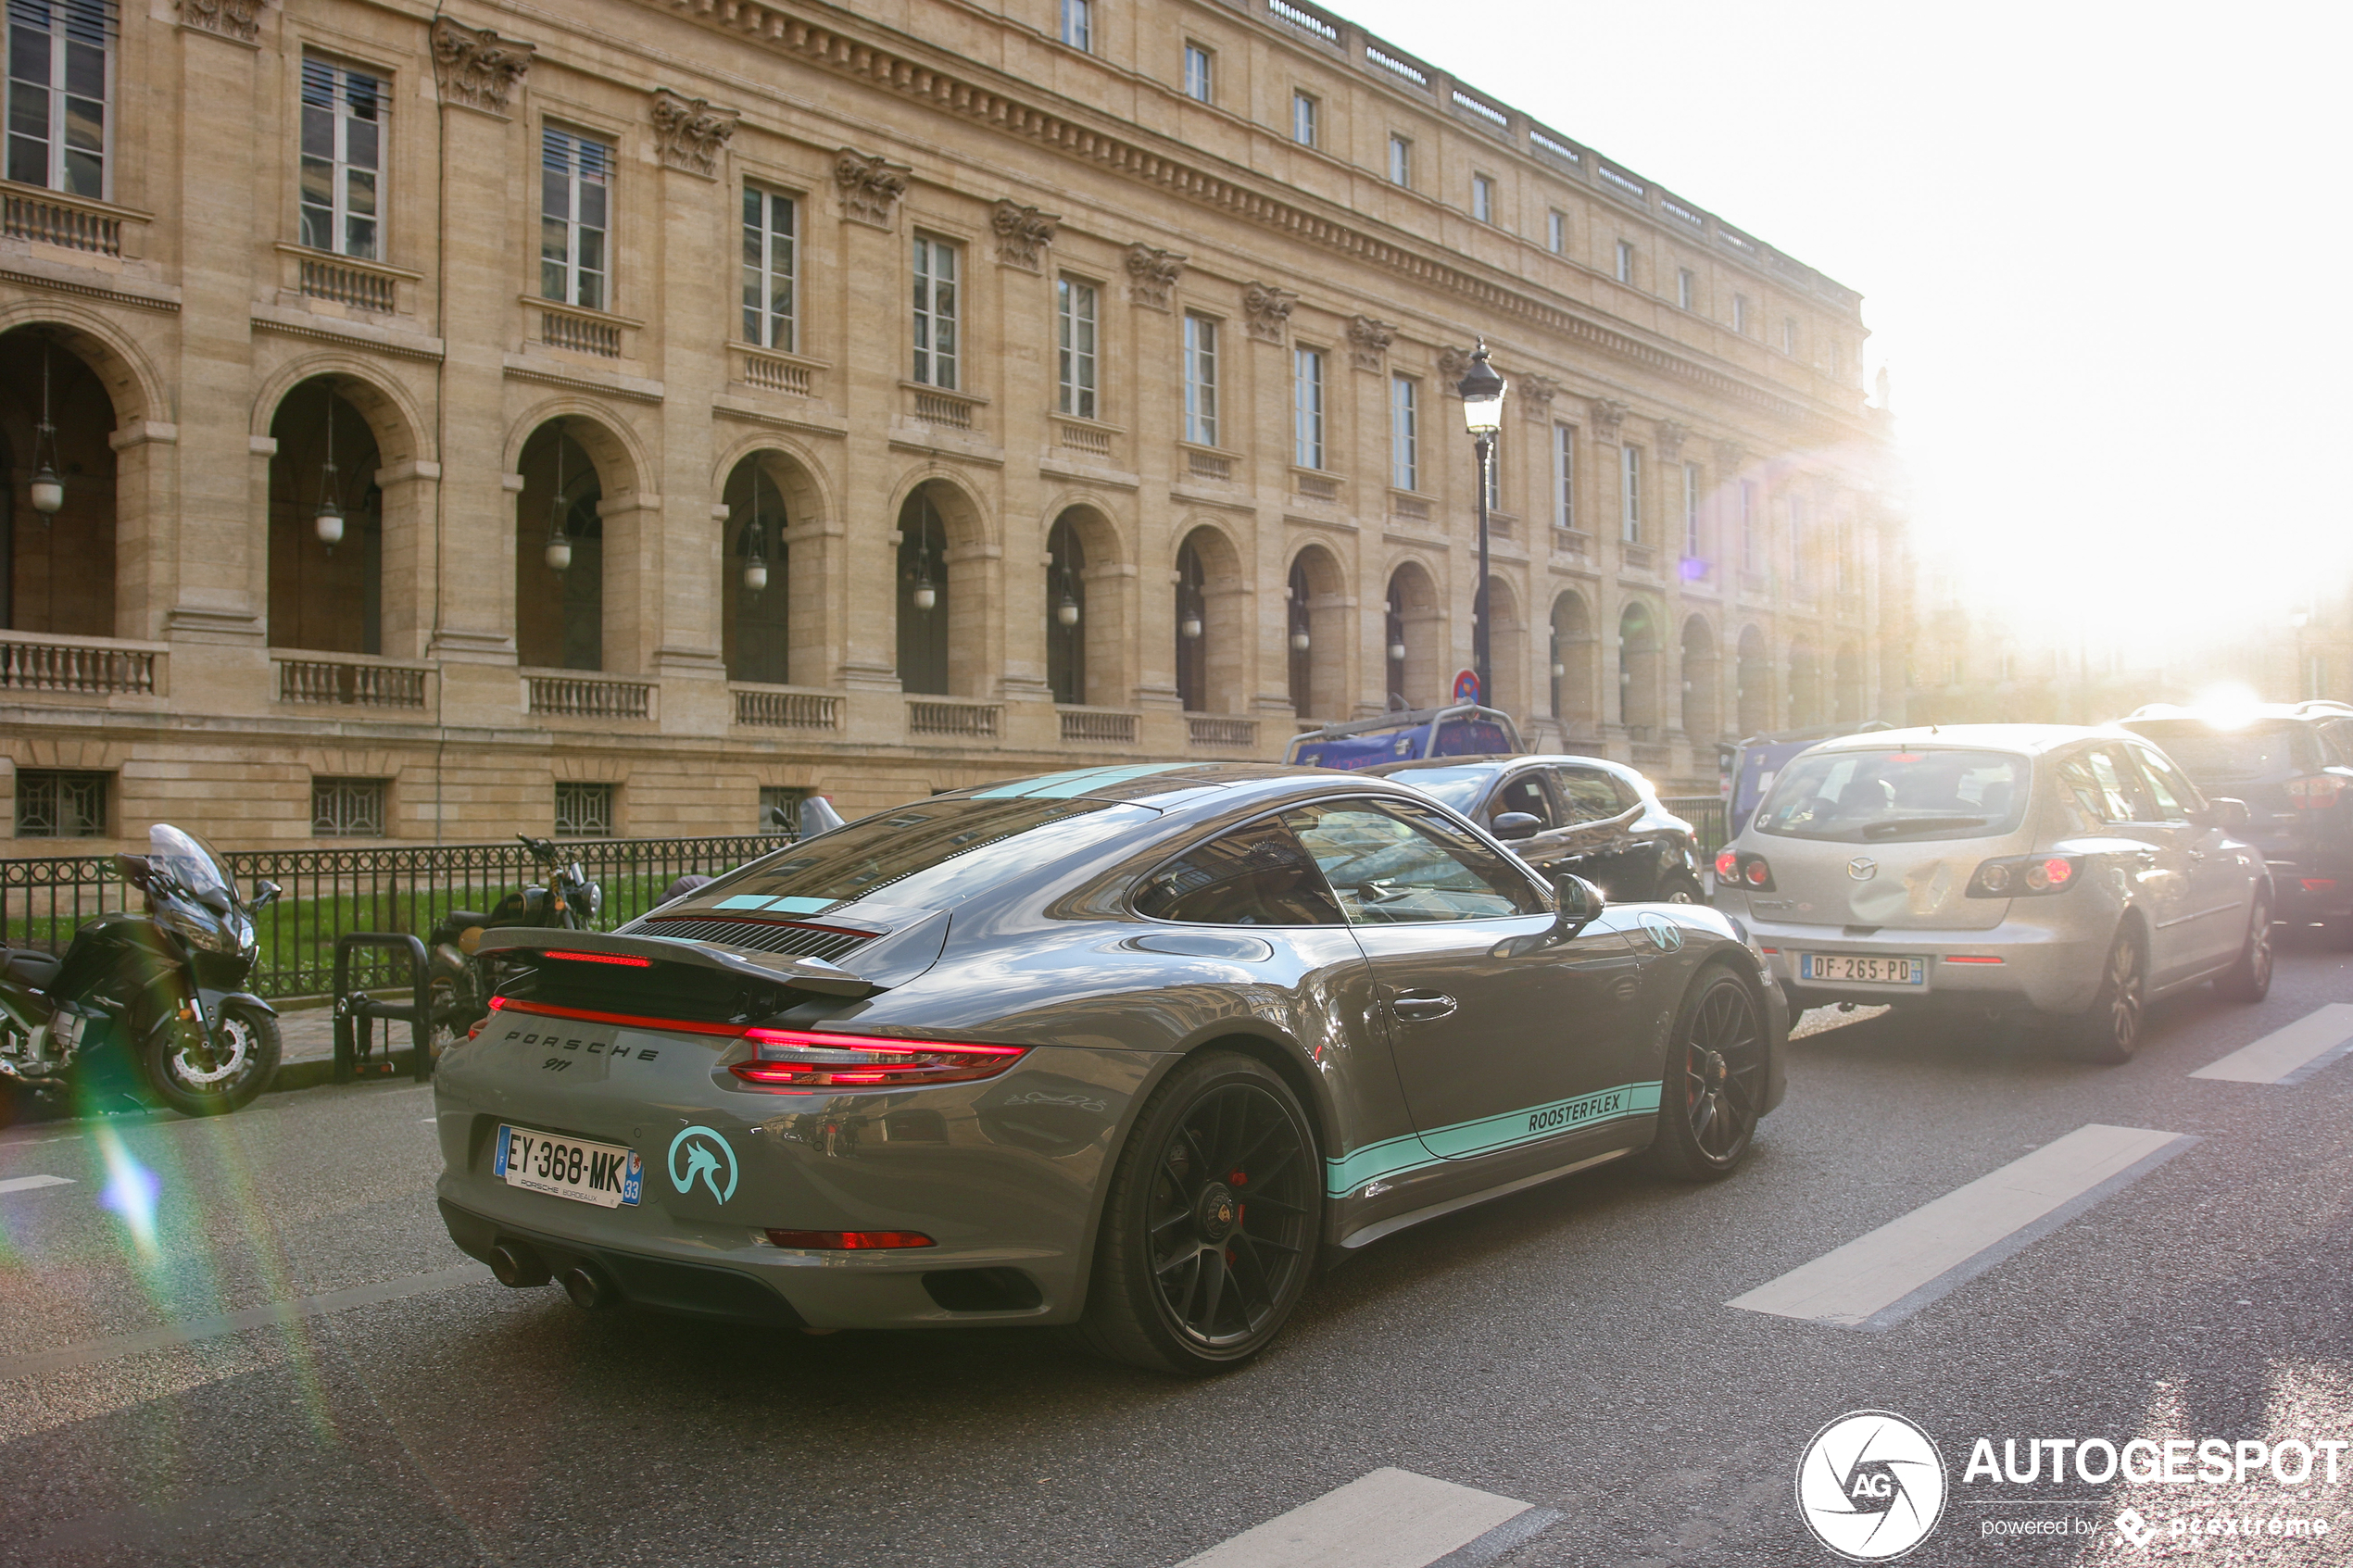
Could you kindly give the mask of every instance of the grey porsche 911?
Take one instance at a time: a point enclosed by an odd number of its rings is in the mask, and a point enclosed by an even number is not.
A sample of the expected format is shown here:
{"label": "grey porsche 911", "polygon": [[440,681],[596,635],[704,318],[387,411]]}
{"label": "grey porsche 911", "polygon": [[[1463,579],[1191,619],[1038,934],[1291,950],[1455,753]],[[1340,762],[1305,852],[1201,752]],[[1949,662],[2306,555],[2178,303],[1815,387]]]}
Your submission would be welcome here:
{"label": "grey porsche 911", "polygon": [[1727,917],[1692,905],[1617,905],[1574,876],[1550,888],[1487,835],[1421,794],[1364,775],[1254,764],[1107,767],[949,793],[783,847],[611,934],[510,928],[484,935],[500,977],[486,1022],[436,1069],[441,1212],[455,1242],[514,1287],[558,1282],[583,1307],[628,1302],[719,1320],[814,1328],[1073,1323],[1104,1354],[1170,1372],[1207,1374],[1252,1356],[1278,1331],[1315,1270],[1403,1227],[1604,1161],[1640,1154],[1670,1176],[1705,1181],[1736,1170],[1781,1091],[1786,1009],[1759,956]]}

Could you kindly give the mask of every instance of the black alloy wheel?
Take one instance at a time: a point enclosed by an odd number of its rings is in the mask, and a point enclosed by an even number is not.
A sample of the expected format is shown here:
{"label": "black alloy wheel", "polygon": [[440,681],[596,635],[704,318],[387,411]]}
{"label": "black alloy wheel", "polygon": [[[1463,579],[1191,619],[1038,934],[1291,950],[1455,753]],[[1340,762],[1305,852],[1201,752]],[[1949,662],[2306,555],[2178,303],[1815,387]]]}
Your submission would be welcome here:
{"label": "black alloy wheel", "polygon": [[2141,1041],[2145,1013],[2145,965],[2135,932],[2129,928],[2120,930],[2103,966],[2100,987],[2088,1010],[2069,1021],[2064,1031],[2074,1052],[2083,1060],[2115,1066],[2132,1060]]}
{"label": "black alloy wheel", "polygon": [[1738,1169],[1752,1147],[1766,1092],[1768,1043],[1761,1010],[1751,986],[1721,965],[1712,964],[1699,974],[1678,1016],[1661,1084],[1658,1133],[1649,1157],[1654,1168],[1682,1180],[1718,1180]]}
{"label": "black alloy wheel", "polygon": [[1310,1273],[1321,1228],[1320,1160],[1304,1114],[1288,1085],[1266,1064],[1236,1053],[1212,1050],[1188,1060],[1155,1094],[1120,1155],[1106,1209],[1096,1274],[1082,1327],[1095,1348],[1114,1358],[1156,1369],[1199,1375],[1239,1365],[1270,1342],[1294,1306]]}
{"label": "black alloy wheel", "polygon": [[1656,901],[1682,905],[1698,905],[1704,902],[1702,892],[1697,883],[1687,874],[1678,872],[1663,878]]}
{"label": "black alloy wheel", "polygon": [[2239,955],[2231,969],[2214,980],[2216,992],[2226,999],[2247,1003],[2259,1003],[2267,997],[2273,972],[2273,926],[2269,897],[2258,890],[2252,903],[2249,925]]}

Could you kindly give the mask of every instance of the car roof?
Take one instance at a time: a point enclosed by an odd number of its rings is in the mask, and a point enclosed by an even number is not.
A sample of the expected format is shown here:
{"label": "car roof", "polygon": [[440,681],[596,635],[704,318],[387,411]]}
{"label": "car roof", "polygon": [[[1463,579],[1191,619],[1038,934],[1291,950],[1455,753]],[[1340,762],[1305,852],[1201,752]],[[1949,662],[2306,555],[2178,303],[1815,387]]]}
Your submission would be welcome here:
{"label": "car roof", "polygon": [[1571,754],[1482,754],[1409,759],[1378,765],[1359,771],[1390,777],[1413,771],[1488,764],[1502,768],[1514,765],[1591,766],[1628,778],[1640,778],[1639,771],[1608,759]]}
{"label": "car roof", "polygon": [[2244,729],[2256,722],[2322,722],[2353,717],[2353,709],[2338,704],[2314,701],[2296,704],[2260,704],[2231,710],[2227,715],[2196,709],[2161,704],[2148,705],[2120,722],[2128,728],[2149,722],[2176,723],[2196,723],[2220,733]]}
{"label": "car roof", "polygon": [[1881,750],[1917,748],[1977,748],[2040,755],[2071,743],[2118,734],[2113,727],[2025,723],[1980,723],[1918,726],[1841,737],[1819,743],[1812,751]]}
{"label": "car roof", "polygon": [[[1114,765],[1058,772],[942,792],[942,797],[979,799],[1085,799],[1141,805],[1163,810],[1214,800],[1220,806],[1316,792],[1351,780],[1365,781],[1365,772],[1283,764],[1238,762],[1168,762]],[[1389,789],[1399,788],[1384,780],[1376,782]]]}

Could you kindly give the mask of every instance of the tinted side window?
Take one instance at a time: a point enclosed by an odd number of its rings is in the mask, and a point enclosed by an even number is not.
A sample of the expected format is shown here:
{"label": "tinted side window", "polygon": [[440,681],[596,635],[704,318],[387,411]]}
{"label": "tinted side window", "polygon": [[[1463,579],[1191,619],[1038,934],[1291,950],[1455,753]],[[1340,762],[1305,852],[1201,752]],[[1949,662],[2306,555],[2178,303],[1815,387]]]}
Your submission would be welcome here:
{"label": "tinted side window", "polygon": [[1461,921],[1543,912],[1541,897],[1528,877],[1485,846],[1431,813],[1361,800],[1314,804],[1283,815],[1326,877],[1348,922],[1360,924]]}
{"label": "tinted side window", "polygon": [[1554,768],[1554,778],[1567,801],[1571,823],[1600,820],[1615,816],[1629,803],[1620,801],[1618,781],[1603,770],[1565,766]]}
{"label": "tinted side window", "polygon": [[1525,812],[1538,817],[1546,829],[1556,825],[1549,792],[1545,789],[1541,771],[1531,770],[1514,776],[1498,790],[1491,807],[1488,821],[1505,812],[1514,811]]}
{"label": "tinted side window", "polygon": [[1342,914],[1321,873],[1289,828],[1277,819],[1265,819],[1230,830],[1163,865],[1147,878],[1134,899],[1136,909],[1149,917],[1190,923],[1250,925],[1319,925],[1342,923]]}
{"label": "tinted side window", "polygon": [[2149,789],[2164,820],[2178,822],[2187,822],[2189,810],[2199,803],[2199,797],[2195,790],[2161,755],[2151,749],[2135,747],[2131,754],[2138,760]]}
{"label": "tinted side window", "polygon": [[2085,754],[2085,760],[2107,799],[2109,822],[2152,822],[2159,820],[2157,810],[2128,756],[2116,754],[2125,748],[2100,747]]}
{"label": "tinted side window", "polygon": [[2057,769],[2057,797],[2071,832],[2086,832],[2100,826],[2130,820],[2120,814],[2123,803],[2113,799],[2093,770],[2087,754],[2079,754],[2061,762]]}

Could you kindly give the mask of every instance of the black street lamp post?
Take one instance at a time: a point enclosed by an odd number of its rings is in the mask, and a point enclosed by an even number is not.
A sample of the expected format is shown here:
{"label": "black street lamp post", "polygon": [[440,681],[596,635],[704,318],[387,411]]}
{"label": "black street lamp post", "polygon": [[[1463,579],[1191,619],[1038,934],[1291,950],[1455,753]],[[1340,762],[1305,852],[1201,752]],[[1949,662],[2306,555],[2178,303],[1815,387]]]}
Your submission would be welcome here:
{"label": "black street lamp post", "polygon": [[1493,706],[1491,658],[1489,499],[1496,434],[1500,429],[1506,383],[1490,363],[1489,351],[1482,339],[1475,349],[1470,369],[1458,385],[1467,432],[1474,439],[1477,466],[1478,574],[1474,596],[1474,664],[1480,705]]}

